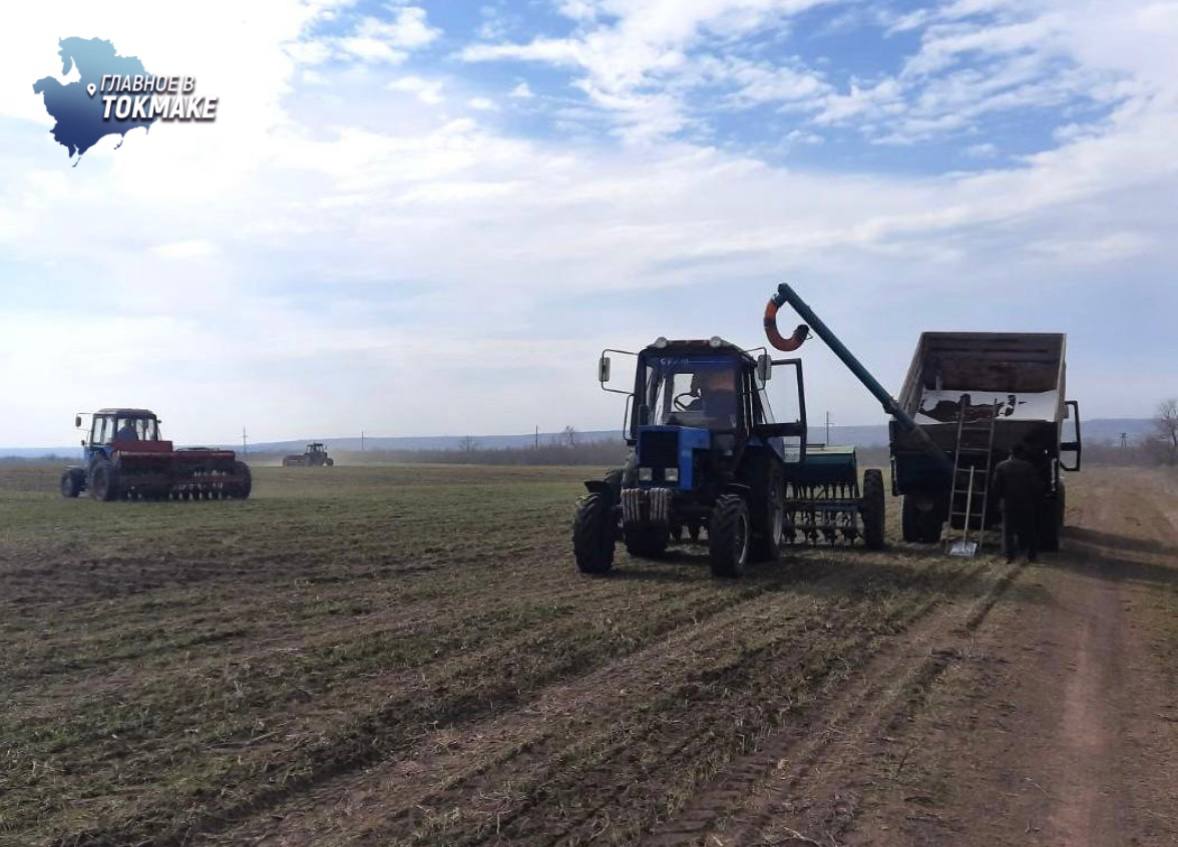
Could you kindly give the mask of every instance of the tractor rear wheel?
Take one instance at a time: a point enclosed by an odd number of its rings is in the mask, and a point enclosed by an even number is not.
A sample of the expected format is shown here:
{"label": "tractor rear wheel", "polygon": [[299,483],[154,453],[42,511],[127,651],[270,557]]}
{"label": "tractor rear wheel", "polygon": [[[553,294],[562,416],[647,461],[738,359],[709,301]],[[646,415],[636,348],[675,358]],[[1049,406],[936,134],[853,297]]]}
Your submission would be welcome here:
{"label": "tractor rear wheel", "polygon": [[616,520],[614,515],[612,499],[603,493],[597,492],[585,495],[578,502],[574,518],[572,537],[575,558],[578,569],[583,573],[602,574],[609,572],[613,563]]}
{"label": "tractor rear wheel", "polygon": [[708,530],[711,568],[714,577],[735,578],[741,576],[748,559],[750,543],[750,519],[748,507],[744,499],[738,494],[725,494],[718,498],[711,513]]}
{"label": "tractor rear wheel", "polygon": [[97,459],[91,467],[88,486],[94,499],[102,501],[112,501],[119,498],[121,493],[119,484],[117,471],[111,462],[106,459]]}
{"label": "tractor rear wheel", "polygon": [[60,487],[62,495],[67,498],[77,498],[82,490],[82,484],[83,480],[79,469],[69,468],[63,472],[60,482]]}
{"label": "tractor rear wheel", "polygon": [[629,554],[636,557],[655,558],[664,554],[667,548],[669,540],[669,534],[666,526],[651,526],[647,527],[628,527],[624,529],[624,541]]}
{"label": "tractor rear wheel", "polygon": [[241,499],[248,499],[252,491],[252,475],[249,467],[246,463],[239,461],[235,461],[234,466],[234,473],[239,476],[241,480],[234,488],[232,495]]}
{"label": "tractor rear wheel", "polygon": [[756,512],[752,521],[752,537],[750,543],[750,560],[755,561],[775,561],[779,558],[784,525],[784,482],[780,468],[775,464],[770,466],[766,474],[764,490],[755,493]]}
{"label": "tractor rear wheel", "polygon": [[883,549],[885,542],[886,497],[882,472],[875,468],[864,471],[863,497],[861,511],[864,527],[864,540],[867,548],[873,550]]}

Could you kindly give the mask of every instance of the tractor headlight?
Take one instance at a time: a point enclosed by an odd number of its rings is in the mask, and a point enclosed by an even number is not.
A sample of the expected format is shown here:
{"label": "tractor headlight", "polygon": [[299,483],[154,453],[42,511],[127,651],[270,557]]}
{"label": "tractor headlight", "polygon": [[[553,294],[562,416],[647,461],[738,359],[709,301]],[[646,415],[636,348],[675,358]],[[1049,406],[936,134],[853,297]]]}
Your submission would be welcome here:
{"label": "tractor headlight", "polygon": [[664,475],[665,481],[673,483],[678,483],[679,478],[678,468],[675,467],[665,468]]}
{"label": "tractor headlight", "polygon": [[649,467],[640,467],[638,470],[638,479],[642,482],[650,482],[653,478],[653,470]]}

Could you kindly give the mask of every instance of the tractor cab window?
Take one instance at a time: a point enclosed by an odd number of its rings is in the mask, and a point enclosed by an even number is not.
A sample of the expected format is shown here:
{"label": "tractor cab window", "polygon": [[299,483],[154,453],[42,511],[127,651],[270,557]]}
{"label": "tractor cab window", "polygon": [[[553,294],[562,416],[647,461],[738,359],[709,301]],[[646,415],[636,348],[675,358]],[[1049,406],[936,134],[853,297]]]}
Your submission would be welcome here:
{"label": "tractor cab window", "polygon": [[113,435],[112,420],[106,417],[95,416],[93,420],[91,439],[91,443],[95,445],[102,445],[109,444]]}
{"label": "tractor cab window", "polygon": [[725,357],[667,357],[651,357],[646,360],[647,371],[646,402],[650,411],[650,422],[655,424],[698,427],[714,430],[734,430],[739,426],[738,395],[739,368],[735,360]]}
{"label": "tractor cab window", "polygon": [[144,418],[119,418],[113,436],[114,440],[125,441],[153,441],[158,440],[158,430],[156,420]]}

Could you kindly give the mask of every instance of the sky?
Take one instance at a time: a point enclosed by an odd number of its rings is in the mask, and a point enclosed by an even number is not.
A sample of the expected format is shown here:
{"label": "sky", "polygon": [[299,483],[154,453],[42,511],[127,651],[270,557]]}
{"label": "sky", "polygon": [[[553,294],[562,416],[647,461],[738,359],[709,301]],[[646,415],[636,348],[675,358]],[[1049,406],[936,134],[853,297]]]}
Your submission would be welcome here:
{"label": "sky", "polygon": [[[761,344],[760,312],[779,282],[788,280],[885,386],[897,393],[922,330],[1056,331],[1068,333],[1068,392],[1087,417],[1143,417],[1178,390],[1178,289],[1172,276],[1178,257],[1178,1],[954,0],[938,3],[793,0],[501,0],[497,2],[211,2],[23,5],[7,11],[0,56],[0,446],[72,444],[74,412],[119,404],[154,408],[176,441],[234,442],[246,426],[253,441],[356,435],[492,434],[620,427],[624,399],[596,385],[596,358],[603,347],[637,350],[657,337],[723,337],[749,347]],[[44,76],[62,77],[59,38],[106,38],[153,73],[195,75],[199,92],[220,98],[215,123],[157,125],[102,140],[75,162],[49,133],[54,123],[31,86]],[[883,423],[881,408],[816,338],[803,347],[811,418],[842,424]]]}

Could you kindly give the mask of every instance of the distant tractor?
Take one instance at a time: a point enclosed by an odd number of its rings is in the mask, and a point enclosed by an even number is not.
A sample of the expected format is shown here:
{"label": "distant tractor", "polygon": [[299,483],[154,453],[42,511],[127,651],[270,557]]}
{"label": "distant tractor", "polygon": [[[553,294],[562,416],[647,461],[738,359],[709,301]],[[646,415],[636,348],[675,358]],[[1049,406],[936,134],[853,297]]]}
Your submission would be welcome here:
{"label": "distant tractor", "polygon": [[[634,449],[625,467],[585,484],[589,493],[579,501],[574,520],[573,545],[577,567],[583,572],[601,574],[612,569],[615,541],[622,540],[631,556],[658,557],[686,531],[694,539],[706,530],[712,574],[721,577],[738,577],[748,561],[776,559],[784,543],[853,541],[861,537],[868,548],[879,549],[884,545],[885,489],[881,470],[867,469],[860,487],[855,450],[851,448],[808,448],[802,361],[795,358],[775,360],[765,351],[746,351],[716,336],[709,340],[657,340],[637,354],[606,349],[599,362],[599,379],[604,389],[629,395],[626,440]],[[633,390],[610,389],[611,353],[637,356]],[[791,370],[789,398],[777,397],[779,415],[788,407],[794,420],[775,422],[767,386],[775,368]],[[795,349],[808,334],[803,325],[781,349]]]}
{"label": "distant tractor", "polygon": [[325,446],[321,441],[307,444],[303,454],[292,454],[283,458],[283,467],[298,467],[302,466],[321,467],[330,467],[334,465],[334,460],[328,456]]}
{"label": "distant tractor", "polygon": [[[161,439],[158,419],[154,412],[144,409],[106,408],[92,414],[88,438],[82,441],[85,464],[64,469],[60,483],[61,494],[74,499],[86,491],[96,500],[109,501],[121,499],[153,500],[246,499],[253,489],[249,466],[236,459],[235,451],[200,447],[175,449],[172,442]],[[81,428],[83,415],[75,417],[75,426]]]}

